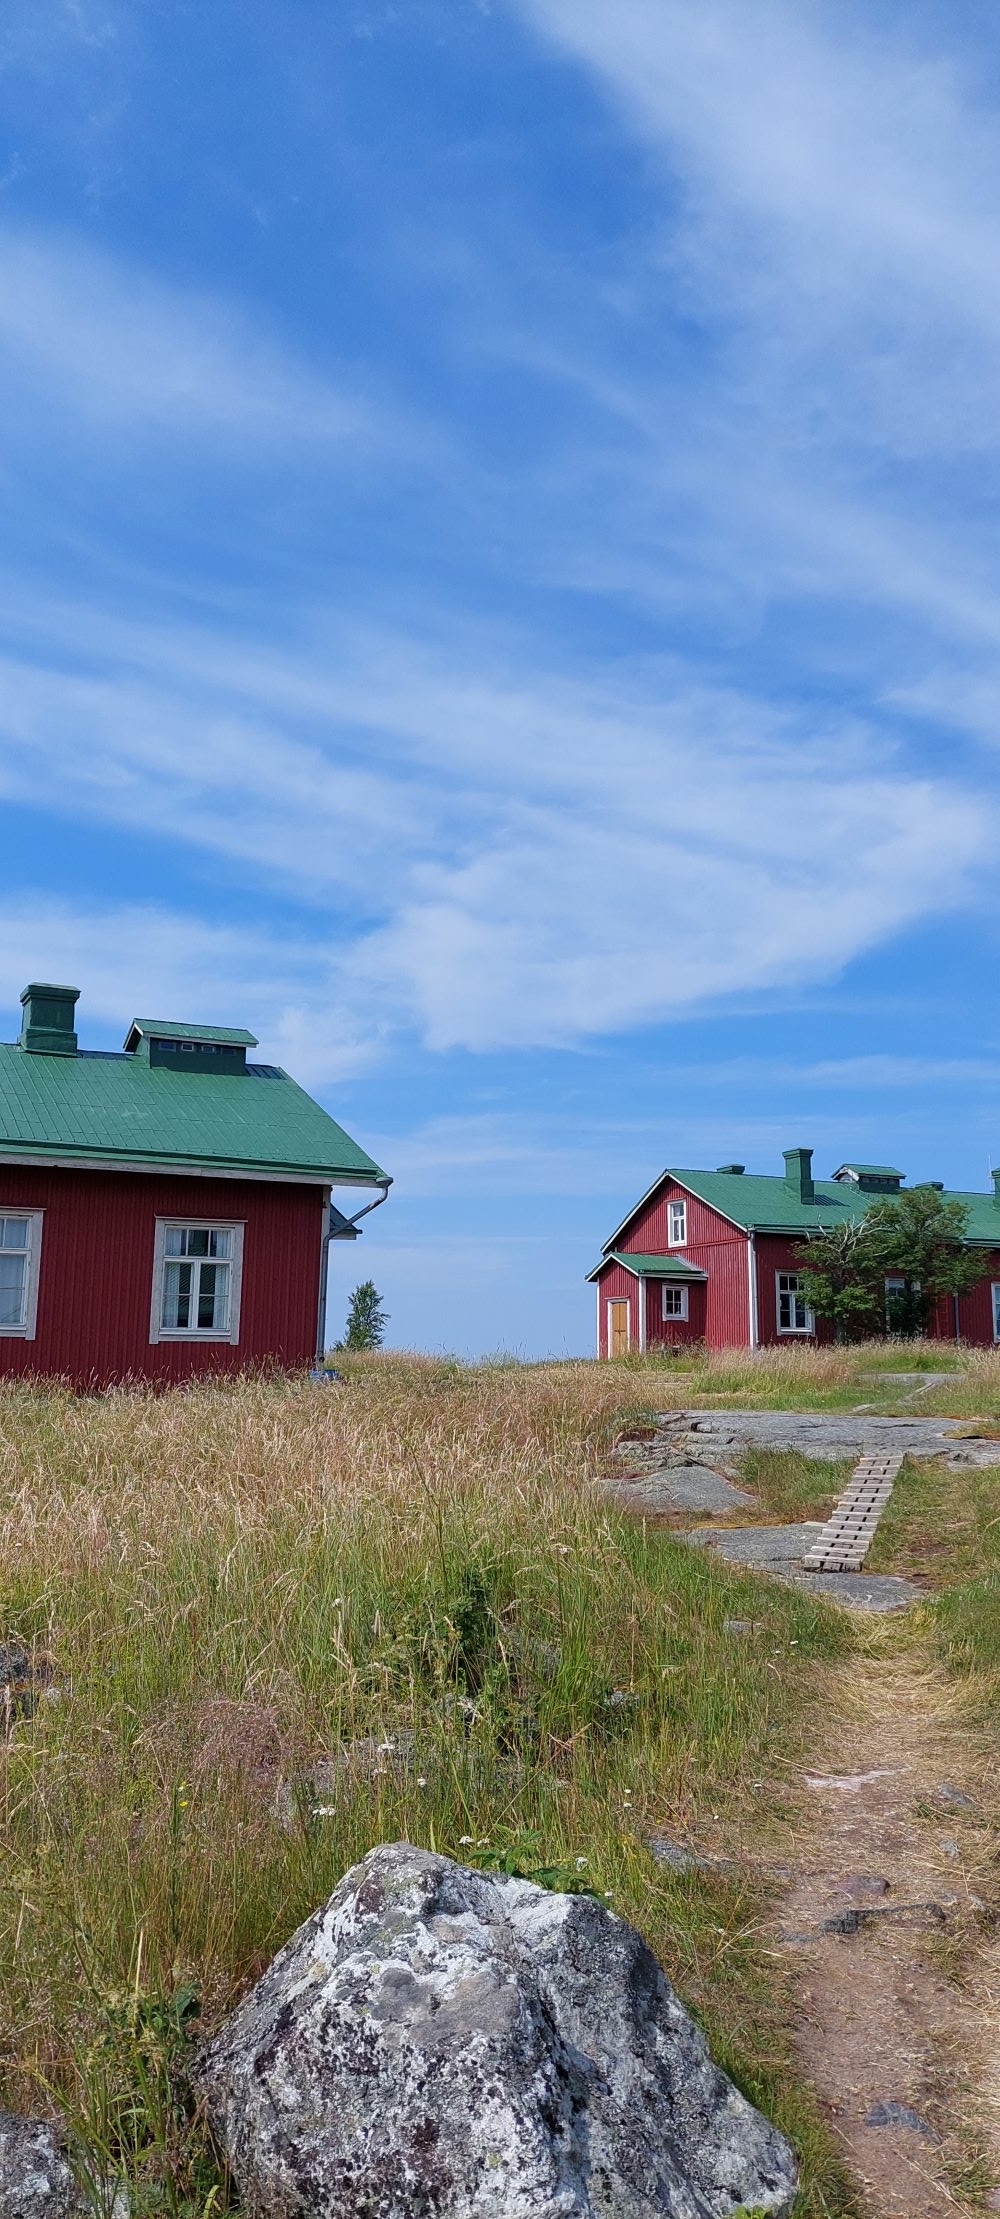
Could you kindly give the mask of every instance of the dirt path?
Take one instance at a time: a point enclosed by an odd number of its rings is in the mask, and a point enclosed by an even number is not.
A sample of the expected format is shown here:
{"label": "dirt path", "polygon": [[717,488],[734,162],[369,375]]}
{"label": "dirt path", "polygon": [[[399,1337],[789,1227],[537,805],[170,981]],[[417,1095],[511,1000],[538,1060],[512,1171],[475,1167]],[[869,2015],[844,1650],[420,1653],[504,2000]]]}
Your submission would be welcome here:
{"label": "dirt path", "polygon": [[796,1875],[777,1911],[774,1943],[791,1966],[799,2008],[798,2046],[804,2075],[814,2083],[872,2219],[929,2219],[932,2214],[1000,2207],[1000,1948],[989,1938],[998,1897],[1000,1838],[988,1814],[996,1809],[997,1766],[963,1711],[961,1695],[928,1657],[917,1620],[910,1629],[873,1628],[867,1654],[832,1674],[821,1736],[810,1753],[811,1770],[792,1780],[784,1855]]}

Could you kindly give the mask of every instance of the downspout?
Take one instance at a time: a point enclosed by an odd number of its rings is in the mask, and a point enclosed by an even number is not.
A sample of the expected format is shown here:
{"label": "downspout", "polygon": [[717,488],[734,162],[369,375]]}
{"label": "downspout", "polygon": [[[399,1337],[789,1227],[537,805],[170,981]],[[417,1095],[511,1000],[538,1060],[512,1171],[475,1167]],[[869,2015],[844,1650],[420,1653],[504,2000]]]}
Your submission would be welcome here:
{"label": "downspout", "polygon": [[328,1258],[330,1235],[330,1221],[331,1189],[324,1189],[323,1215],[323,1229],[321,1247],[318,1300],[316,1366],[322,1366],[325,1355],[327,1305]]}
{"label": "downspout", "polygon": [[754,1229],[748,1229],[748,1284],[749,1306],[749,1345],[752,1351],[759,1347],[759,1313],[756,1244],[756,1235]]}
{"label": "downspout", "polygon": [[[320,1280],[317,1325],[317,1363],[321,1365],[325,1354],[329,1247],[332,1237],[330,1219],[331,1189],[327,1188],[325,1196],[324,1207],[324,1233],[321,1248]],[[360,1219],[381,1205],[386,1200],[392,1181],[390,1177],[378,1182],[381,1189],[375,1201],[365,1206],[347,1221],[351,1227],[356,1226]],[[338,1237],[346,1237],[342,1231]]]}
{"label": "downspout", "polygon": [[645,1353],[647,1342],[646,1286],[642,1276],[637,1276],[638,1297],[639,1353]]}

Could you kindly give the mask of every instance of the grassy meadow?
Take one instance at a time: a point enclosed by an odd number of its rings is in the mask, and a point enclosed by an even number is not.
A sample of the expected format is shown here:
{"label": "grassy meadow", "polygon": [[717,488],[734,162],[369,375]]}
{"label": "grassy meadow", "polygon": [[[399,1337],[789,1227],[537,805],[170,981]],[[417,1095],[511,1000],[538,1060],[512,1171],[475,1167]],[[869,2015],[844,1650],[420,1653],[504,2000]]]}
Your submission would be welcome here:
{"label": "grassy meadow", "polygon": [[[706,1845],[738,1832],[764,1846],[831,1661],[847,1656],[856,1634],[845,1615],[809,1597],[718,1566],[662,1528],[629,1520],[599,1485],[615,1438],[656,1408],[693,1402],[895,1407],[873,1373],[928,1367],[891,1349],[779,1352],[761,1357],[537,1366],[376,1357],[347,1360],[339,1388],[283,1379],[79,1398],[50,1385],[0,1388],[0,1640],[30,1647],[38,1686],[33,1712],[13,1717],[1,1748],[3,1837],[0,1864],[0,2105],[69,2113],[84,2165],[128,2179],[135,2212],[195,2216],[235,2209],[191,2094],[187,2065],[199,2032],[219,2019],[292,1930],[372,1844],[404,1837],[463,1859],[597,1890],[641,1927],[737,2081],[799,2140],[805,2168],[804,2216],[827,2219],[856,2207],[813,2100],[794,2076],[784,1975],[761,1936],[762,1885],[733,1870],[677,1873],[652,1858],[645,1841],[659,1830]],[[783,1516],[829,1480],[829,1467],[756,1474]],[[973,1369],[979,1409],[1000,1410],[1000,1362],[988,1358]],[[956,1408],[970,1392],[968,1369],[955,1379]],[[966,1641],[960,1612],[942,1639]]]}

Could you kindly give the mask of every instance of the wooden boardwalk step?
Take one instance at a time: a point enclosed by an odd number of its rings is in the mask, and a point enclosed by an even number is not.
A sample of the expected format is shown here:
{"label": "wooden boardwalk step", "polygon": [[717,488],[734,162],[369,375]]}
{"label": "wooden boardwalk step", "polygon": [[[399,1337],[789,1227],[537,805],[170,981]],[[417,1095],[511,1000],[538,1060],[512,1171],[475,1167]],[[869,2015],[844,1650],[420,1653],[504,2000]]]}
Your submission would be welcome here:
{"label": "wooden boardwalk step", "polygon": [[861,1567],[903,1461],[903,1452],[885,1452],[880,1454],[863,1456],[855,1467],[852,1477],[817,1539],[803,1558],[804,1567],[810,1571],[829,1572],[855,1571]]}

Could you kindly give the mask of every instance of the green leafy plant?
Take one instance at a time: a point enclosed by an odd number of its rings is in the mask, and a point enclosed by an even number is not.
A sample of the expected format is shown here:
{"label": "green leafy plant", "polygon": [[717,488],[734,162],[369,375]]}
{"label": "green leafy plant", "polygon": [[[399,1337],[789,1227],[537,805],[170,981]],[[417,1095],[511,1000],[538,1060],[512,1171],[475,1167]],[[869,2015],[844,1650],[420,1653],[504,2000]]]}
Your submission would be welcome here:
{"label": "green leafy plant", "polygon": [[893,1334],[908,1336],[923,1334],[931,1325],[939,1299],[968,1292],[983,1276],[981,1255],[963,1246],[969,1213],[959,1201],[947,1200],[932,1186],[919,1186],[875,1203],[862,1219],[818,1230],[797,1250],[805,1300],[818,1318],[833,1325],[838,1341],[858,1341],[887,1327]]}
{"label": "green leafy plant", "polygon": [[356,1286],[351,1295],[343,1340],[335,1345],[338,1350],[351,1351],[370,1351],[380,1348],[383,1344],[388,1315],[382,1306],[380,1294],[371,1279]]}

